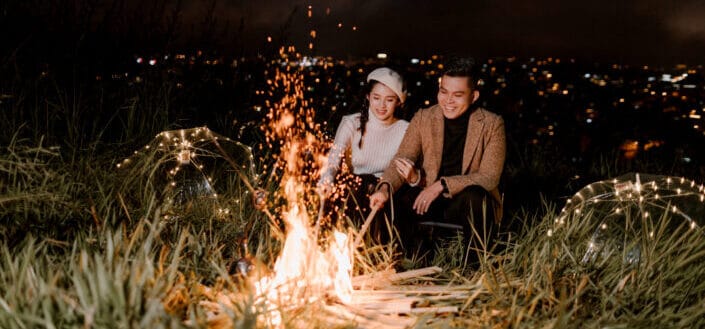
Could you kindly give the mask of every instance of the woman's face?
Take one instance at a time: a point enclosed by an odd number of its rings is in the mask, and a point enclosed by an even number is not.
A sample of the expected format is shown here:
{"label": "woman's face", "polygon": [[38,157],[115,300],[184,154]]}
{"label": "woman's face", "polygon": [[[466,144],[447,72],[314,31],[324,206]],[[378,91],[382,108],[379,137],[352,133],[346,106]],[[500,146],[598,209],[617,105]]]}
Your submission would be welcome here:
{"label": "woman's face", "polygon": [[394,117],[394,112],[400,103],[397,95],[388,87],[382,83],[376,82],[367,97],[370,105],[370,109],[377,119],[387,124],[391,124],[396,120]]}

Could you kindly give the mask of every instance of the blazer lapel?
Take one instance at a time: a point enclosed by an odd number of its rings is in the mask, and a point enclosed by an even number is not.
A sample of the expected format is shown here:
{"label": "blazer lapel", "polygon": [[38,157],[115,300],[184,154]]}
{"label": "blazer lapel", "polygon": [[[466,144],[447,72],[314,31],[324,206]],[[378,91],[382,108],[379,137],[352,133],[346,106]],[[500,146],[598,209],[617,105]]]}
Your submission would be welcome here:
{"label": "blazer lapel", "polygon": [[470,165],[478,148],[484,126],[483,120],[484,116],[481,110],[478,108],[470,115],[469,120],[467,136],[464,150],[462,163],[463,173],[469,172]]}
{"label": "blazer lapel", "polygon": [[433,163],[435,166],[435,171],[436,175],[439,172],[442,160],[442,156],[444,139],[444,118],[442,110],[440,106],[436,105],[436,109],[432,112],[433,116],[430,123],[431,141],[431,147],[429,160],[434,159]]}

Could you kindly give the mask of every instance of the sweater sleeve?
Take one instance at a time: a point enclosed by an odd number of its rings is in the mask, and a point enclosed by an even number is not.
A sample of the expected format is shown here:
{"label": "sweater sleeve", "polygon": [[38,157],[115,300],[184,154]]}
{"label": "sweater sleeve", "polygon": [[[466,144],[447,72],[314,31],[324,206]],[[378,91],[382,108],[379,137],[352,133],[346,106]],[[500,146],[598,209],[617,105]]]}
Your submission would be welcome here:
{"label": "sweater sleeve", "polygon": [[[419,110],[414,116],[408,126],[401,143],[393,159],[401,158],[405,158],[410,160],[414,163],[417,163],[422,152],[422,142],[420,134],[420,127],[424,124],[423,121],[424,110]],[[391,160],[387,168],[384,172],[379,184],[378,187],[385,183],[390,184],[392,192],[396,191],[405,183],[405,179],[397,171],[393,164],[393,160]]]}
{"label": "sweater sleeve", "polygon": [[356,130],[354,117],[350,116],[344,116],[341,121],[336,133],[333,145],[329,152],[327,163],[322,173],[318,183],[319,185],[326,184],[333,184],[336,175],[340,169],[342,160],[346,152],[350,148]]}

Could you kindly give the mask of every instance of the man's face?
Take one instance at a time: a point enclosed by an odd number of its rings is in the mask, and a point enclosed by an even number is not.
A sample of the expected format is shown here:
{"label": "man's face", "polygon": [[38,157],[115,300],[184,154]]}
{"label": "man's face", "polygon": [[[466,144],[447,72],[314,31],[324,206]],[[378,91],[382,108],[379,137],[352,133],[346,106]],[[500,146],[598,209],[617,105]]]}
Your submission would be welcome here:
{"label": "man's face", "polygon": [[441,107],[443,111],[443,115],[448,119],[453,119],[457,118],[467,111],[471,104],[472,104],[479,98],[479,92],[470,88],[468,77],[454,77],[444,75],[441,79],[439,90],[437,96],[438,103]]}

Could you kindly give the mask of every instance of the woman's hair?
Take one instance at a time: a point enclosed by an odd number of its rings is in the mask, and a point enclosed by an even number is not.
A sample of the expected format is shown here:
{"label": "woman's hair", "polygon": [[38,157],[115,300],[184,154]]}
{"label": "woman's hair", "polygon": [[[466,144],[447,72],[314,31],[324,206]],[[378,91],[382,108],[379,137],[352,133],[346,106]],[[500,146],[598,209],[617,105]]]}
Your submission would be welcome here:
{"label": "woman's hair", "polygon": [[[361,133],[361,137],[358,146],[361,149],[363,145],[363,141],[366,130],[366,125],[369,120],[369,110],[370,104],[367,96],[369,95],[376,84],[381,83],[376,80],[370,80],[370,83],[367,84],[363,90],[364,91],[362,104],[360,112],[361,112],[360,119],[360,125],[358,129]],[[402,118],[402,114],[404,106],[397,95],[397,99],[399,100],[399,104],[394,110],[392,115],[396,118]]]}

